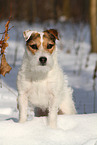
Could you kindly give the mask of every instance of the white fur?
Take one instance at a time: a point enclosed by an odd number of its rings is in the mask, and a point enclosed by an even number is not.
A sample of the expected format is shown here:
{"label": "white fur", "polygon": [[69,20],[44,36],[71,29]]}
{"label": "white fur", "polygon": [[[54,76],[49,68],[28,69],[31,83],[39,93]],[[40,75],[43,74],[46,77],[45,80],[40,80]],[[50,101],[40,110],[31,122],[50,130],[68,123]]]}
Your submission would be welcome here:
{"label": "white fur", "polygon": [[37,33],[37,31],[27,30],[23,32],[23,35],[26,41],[28,40],[33,32],[36,33]]}
{"label": "white fur", "polygon": [[[69,86],[68,88],[68,83],[66,75],[64,75],[57,62],[57,54],[56,50],[51,54],[50,54],[42,49],[39,49],[39,52],[38,50],[34,56],[30,51],[29,51],[26,49],[23,59],[23,61],[20,70],[18,74],[17,81],[17,85],[19,96],[18,95],[19,111],[19,122],[24,122],[27,120],[27,116],[28,100],[31,104],[32,103],[33,108],[35,107],[39,107],[43,109],[44,109],[48,108],[49,112],[48,118],[48,122],[51,127],[56,127],[57,119],[57,113],[59,108],[64,114],[72,114],[76,113],[76,112],[73,100],[72,99],[72,90]],[[47,57],[47,65],[45,66],[41,66],[39,63],[39,57],[40,57],[43,56]],[[42,33],[41,36],[42,38]]]}

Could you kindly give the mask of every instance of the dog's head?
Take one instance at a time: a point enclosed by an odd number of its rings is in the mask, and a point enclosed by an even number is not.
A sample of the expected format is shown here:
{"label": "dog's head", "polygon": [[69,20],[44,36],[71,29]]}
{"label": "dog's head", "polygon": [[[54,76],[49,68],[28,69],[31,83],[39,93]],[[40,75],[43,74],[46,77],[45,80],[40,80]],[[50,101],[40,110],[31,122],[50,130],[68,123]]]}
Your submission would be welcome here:
{"label": "dog's head", "polygon": [[50,30],[46,30],[42,32],[38,32],[29,30],[24,31],[23,33],[26,43],[27,49],[26,47],[27,52],[30,62],[31,66],[31,70],[34,71],[46,72],[47,73],[53,66],[55,60],[54,60],[55,44],[56,38],[58,41],[58,34],[57,30],[51,29]]}

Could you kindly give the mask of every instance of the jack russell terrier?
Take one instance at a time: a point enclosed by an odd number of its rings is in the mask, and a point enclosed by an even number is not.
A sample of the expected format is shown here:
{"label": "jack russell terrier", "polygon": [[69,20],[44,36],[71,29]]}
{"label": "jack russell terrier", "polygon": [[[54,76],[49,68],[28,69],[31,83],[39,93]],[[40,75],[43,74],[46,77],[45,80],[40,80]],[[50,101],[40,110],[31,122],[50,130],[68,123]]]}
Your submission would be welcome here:
{"label": "jack russell terrier", "polygon": [[21,67],[18,73],[17,82],[17,86],[19,97],[18,95],[19,115],[19,122],[24,123],[27,119],[27,110],[29,102],[31,103],[33,108],[38,107],[43,111],[47,110],[48,114],[48,123],[50,127],[55,128],[57,125],[57,114],[74,114],[77,112],[76,111],[72,97],[72,90],[69,86],[68,88],[68,83],[66,75],[64,75],[61,69],[58,64],[57,57],[57,53],[55,41],[58,40],[58,34],[57,30],[51,29],[40,32],[28,30],[24,31],[23,33],[26,43],[26,47]]}

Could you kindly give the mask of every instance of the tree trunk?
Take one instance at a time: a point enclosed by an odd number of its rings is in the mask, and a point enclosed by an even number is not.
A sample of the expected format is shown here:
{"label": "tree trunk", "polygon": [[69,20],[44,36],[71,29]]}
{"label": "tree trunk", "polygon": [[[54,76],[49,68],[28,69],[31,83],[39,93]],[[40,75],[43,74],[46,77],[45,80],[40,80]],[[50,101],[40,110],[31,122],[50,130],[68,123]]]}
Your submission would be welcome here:
{"label": "tree trunk", "polygon": [[32,7],[33,3],[32,5],[32,0],[28,0],[27,2],[26,0],[27,10],[27,19],[29,24],[32,24],[33,20],[33,14],[32,16],[33,12]]}
{"label": "tree trunk", "polygon": [[37,9],[36,0],[32,0],[32,5],[33,15],[32,13],[33,17],[33,21],[35,22],[37,18]]}
{"label": "tree trunk", "polygon": [[70,0],[64,0],[63,3],[63,15],[67,17],[68,19],[70,16]]}
{"label": "tree trunk", "polygon": [[54,14],[54,19],[56,23],[57,21],[57,10],[56,12],[57,4],[57,0],[54,0],[53,10]]}
{"label": "tree trunk", "polygon": [[97,39],[96,26],[96,2],[97,0],[90,0],[90,22],[91,36],[91,52],[96,52],[97,54]]}

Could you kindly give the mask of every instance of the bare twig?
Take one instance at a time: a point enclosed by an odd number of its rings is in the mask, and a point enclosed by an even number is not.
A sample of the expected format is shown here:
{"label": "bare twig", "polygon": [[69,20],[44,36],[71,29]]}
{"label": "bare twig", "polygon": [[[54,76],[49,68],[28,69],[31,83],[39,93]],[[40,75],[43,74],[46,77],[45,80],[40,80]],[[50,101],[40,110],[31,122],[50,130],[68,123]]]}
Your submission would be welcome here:
{"label": "bare twig", "polygon": [[[12,26],[12,27],[7,30],[9,31],[15,26]],[[1,33],[0,34],[4,34],[5,32],[5,31]]]}
{"label": "bare twig", "polygon": [[16,93],[14,93],[14,91],[10,89],[7,85],[3,83],[3,86],[6,88],[13,94],[17,97]]}
{"label": "bare twig", "polygon": [[96,101],[96,84],[97,72],[97,61],[96,61],[94,70],[93,77],[93,85],[94,97],[94,103],[93,110],[95,111],[93,111],[95,114]]}

